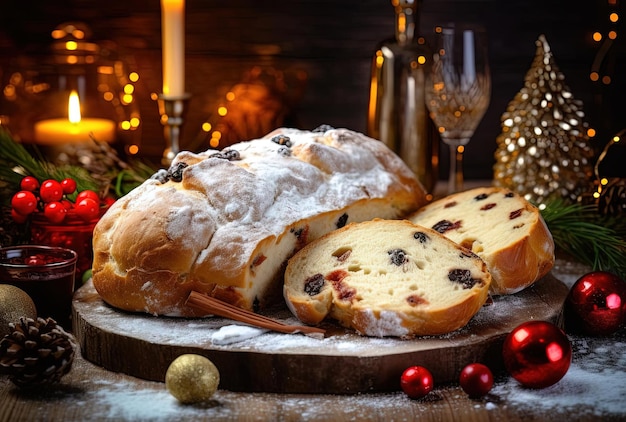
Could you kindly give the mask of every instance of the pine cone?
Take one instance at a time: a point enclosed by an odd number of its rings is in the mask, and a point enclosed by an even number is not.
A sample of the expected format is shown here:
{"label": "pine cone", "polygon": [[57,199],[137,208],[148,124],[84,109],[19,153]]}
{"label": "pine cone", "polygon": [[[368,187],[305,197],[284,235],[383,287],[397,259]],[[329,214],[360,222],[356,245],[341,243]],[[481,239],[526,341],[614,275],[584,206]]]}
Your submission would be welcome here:
{"label": "pine cone", "polygon": [[19,323],[9,323],[11,333],[5,336],[0,342],[0,371],[9,375],[12,382],[20,387],[30,387],[50,384],[58,381],[70,371],[75,356],[76,342],[73,336],[67,332],[52,319],[37,318],[37,320],[21,317]]}

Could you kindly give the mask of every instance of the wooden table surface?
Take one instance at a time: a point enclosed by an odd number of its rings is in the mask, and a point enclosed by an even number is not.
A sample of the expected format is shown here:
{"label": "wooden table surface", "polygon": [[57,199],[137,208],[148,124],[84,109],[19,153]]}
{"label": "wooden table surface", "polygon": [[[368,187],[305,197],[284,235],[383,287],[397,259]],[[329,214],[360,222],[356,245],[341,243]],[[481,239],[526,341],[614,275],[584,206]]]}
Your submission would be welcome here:
{"label": "wooden table surface", "polygon": [[[569,336],[574,352],[572,364],[569,371],[559,383],[541,390],[525,389],[505,373],[496,375],[496,382],[490,394],[480,399],[471,399],[455,384],[439,385],[425,398],[418,400],[409,399],[401,392],[349,395],[308,395],[232,392],[218,389],[210,402],[199,405],[182,405],[168,392],[163,383],[148,381],[105,370],[78,356],[70,372],[58,384],[41,391],[28,391],[17,388],[5,377],[0,378],[0,421],[75,421],[98,420],[131,421],[207,420],[216,421],[319,421],[335,420],[382,421],[523,421],[561,420],[566,421],[626,420],[626,332],[622,331],[612,336],[599,338]],[[588,270],[581,265],[559,258],[552,273],[569,286]]]}

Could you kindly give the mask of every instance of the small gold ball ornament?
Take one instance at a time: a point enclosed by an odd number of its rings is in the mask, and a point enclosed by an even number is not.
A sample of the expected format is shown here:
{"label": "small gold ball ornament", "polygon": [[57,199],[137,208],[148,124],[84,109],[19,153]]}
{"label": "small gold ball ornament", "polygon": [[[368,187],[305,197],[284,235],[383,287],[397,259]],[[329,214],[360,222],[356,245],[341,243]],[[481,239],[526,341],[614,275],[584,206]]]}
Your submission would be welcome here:
{"label": "small gold ball ornament", "polygon": [[218,388],[220,377],[218,369],[210,360],[203,356],[194,354],[184,354],[175,359],[170,365],[166,373],[165,382],[167,390],[178,400],[182,403],[197,403],[209,400]]}
{"label": "small gold ball ornament", "polygon": [[8,324],[18,321],[22,317],[30,318],[36,321],[37,317],[37,313],[35,305],[33,301],[29,295],[21,289],[12,285],[6,284],[0,284],[0,339],[7,335],[12,331]]}

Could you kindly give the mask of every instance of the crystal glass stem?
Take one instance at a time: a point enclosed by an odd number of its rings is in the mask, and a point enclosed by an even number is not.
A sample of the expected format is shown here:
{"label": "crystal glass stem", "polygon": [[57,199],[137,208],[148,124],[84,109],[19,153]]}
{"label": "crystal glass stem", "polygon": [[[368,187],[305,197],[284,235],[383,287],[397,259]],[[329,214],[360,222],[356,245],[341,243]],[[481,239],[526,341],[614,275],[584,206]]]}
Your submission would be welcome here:
{"label": "crystal glass stem", "polygon": [[448,183],[448,194],[455,193],[463,190],[464,179],[463,166],[463,161],[464,145],[468,140],[467,141],[449,142],[450,154],[450,161]]}

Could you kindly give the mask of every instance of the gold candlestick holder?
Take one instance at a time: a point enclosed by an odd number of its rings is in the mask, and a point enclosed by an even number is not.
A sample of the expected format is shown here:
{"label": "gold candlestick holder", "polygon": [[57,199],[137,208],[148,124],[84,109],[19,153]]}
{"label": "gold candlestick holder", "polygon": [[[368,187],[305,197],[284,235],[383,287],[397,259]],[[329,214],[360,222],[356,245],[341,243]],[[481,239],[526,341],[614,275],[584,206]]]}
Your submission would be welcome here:
{"label": "gold candlestick holder", "polygon": [[180,96],[172,96],[161,94],[157,96],[161,123],[164,127],[164,135],[166,143],[166,147],[163,154],[162,161],[162,165],[169,166],[176,155],[180,150],[180,141],[182,128],[188,104],[191,94],[184,94]]}

